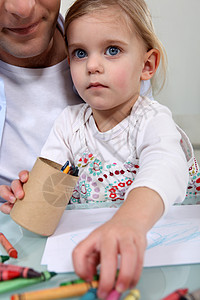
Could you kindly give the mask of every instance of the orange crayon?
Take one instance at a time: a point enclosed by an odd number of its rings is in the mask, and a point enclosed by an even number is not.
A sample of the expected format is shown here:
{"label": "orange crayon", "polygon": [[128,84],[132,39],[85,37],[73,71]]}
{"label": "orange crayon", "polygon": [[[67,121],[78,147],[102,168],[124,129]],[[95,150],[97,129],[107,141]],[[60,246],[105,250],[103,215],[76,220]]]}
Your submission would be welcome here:
{"label": "orange crayon", "polygon": [[63,173],[68,174],[69,170],[70,170],[70,166],[68,165],[63,171]]}
{"label": "orange crayon", "polygon": [[48,289],[34,291],[26,292],[23,294],[16,294],[12,295],[10,299],[13,300],[39,300],[37,299],[43,300],[47,300],[58,299],[76,297],[82,296],[84,294],[92,287],[92,288],[96,288],[98,287],[98,283],[97,281],[93,281],[90,283],[84,282],[70,285],[57,287]]}
{"label": "orange crayon", "polygon": [[9,256],[13,258],[17,258],[18,256],[18,255],[17,251],[7,239],[2,232],[1,234],[0,232],[0,242],[7,252]]}

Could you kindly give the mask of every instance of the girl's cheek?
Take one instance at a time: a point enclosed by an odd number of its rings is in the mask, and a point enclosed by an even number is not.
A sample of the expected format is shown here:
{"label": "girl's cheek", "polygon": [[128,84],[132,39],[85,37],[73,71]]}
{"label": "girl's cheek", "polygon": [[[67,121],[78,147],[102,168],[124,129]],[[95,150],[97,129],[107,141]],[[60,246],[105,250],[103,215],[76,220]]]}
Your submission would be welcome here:
{"label": "girl's cheek", "polygon": [[127,71],[123,70],[125,71],[116,72],[116,75],[114,80],[114,84],[120,88],[120,89],[124,89],[126,88],[129,81],[129,74],[127,74]]}

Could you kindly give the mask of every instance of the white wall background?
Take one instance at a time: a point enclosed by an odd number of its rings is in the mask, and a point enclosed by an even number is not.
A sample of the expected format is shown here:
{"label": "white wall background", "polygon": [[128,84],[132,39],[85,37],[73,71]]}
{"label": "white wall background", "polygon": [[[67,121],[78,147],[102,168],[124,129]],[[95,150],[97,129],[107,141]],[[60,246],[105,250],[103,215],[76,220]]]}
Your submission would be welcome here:
{"label": "white wall background", "polygon": [[[170,108],[176,121],[187,133],[195,145],[200,144],[200,120],[200,32],[200,0],[146,0],[151,12],[156,32],[164,45],[168,56],[168,78],[165,87],[162,91],[156,98],[160,103],[164,104]],[[73,0],[61,0],[61,13],[64,15],[69,6],[75,1]]]}
{"label": "white wall background", "polygon": [[61,0],[61,9],[60,9],[63,16],[65,16],[65,14],[67,10],[73,2],[76,2],[73,0]]}

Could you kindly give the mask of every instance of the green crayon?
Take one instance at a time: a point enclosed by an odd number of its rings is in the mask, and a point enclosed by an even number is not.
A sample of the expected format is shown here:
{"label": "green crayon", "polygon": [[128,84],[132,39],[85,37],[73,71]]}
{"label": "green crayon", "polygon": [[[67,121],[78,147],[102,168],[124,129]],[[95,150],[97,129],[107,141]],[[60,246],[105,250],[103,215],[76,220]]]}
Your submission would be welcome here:
{"label": "green crayon", "polygon": [[[73,285],[71,284],[83,283],[86,281],[84,280],[79,278],[80,279],[71,280],[66,282],[62,282],[60,285],[60,286]],[[95,275],[93,278],[94,281],[98,281],[99,279],[99,275]]]}
{"label": "green crayon", "polygon": [[17,278],[12,280],[1,282],[0,283],[0,294],[3,293],[13,290],[18,289],[34,284],[42,282],[42,281],[46,281],[50,279],[54,276],[58,274],[54,272],[43,271],[45,272],[42,272],[40,277],[32,278]]}
{"label": "green crayon", "polygon": [[65,286],[79,283],[83,283],[86,281],[82,279],[76,279],[74,280],[69,281],[65,282],[63,282],[59,285],[61,286]]}
{"label": "green crayon", "polygon": [[2,263],[8,260],[9,260],[10,256],[4,255],[0,255],[0,263]]}

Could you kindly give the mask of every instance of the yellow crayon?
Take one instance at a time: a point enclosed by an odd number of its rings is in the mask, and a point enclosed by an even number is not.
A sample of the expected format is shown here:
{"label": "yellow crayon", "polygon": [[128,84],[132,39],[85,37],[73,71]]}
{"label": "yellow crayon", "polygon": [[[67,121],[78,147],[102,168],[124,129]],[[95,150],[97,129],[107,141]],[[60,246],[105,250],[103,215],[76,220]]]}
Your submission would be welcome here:
{"label": "yellow crayon", "polygon": [[133,290],[130,290],[129,294],[123,299],[125,300],[139,300],[140,298],[140,293],[138,289],[132,289]]}
{"label": "yellow crayon", "polygon": [[70,166],[68,165],[63,171],[63,173],[67,174],[69,172]]}
{"label": "yellow crayon", "polygon": [[80,283],[64,286],[48,289],[34,291],[28,292],[21,294],[16,294],[11,296],[11,300],[39,300],[37,299],[44,300],[59,299],[66,298],[82,296],[84,294],[91,288],[97,288],[98,286],[98,281],[92,281],[91,283],[83,282],[85,283]]}

